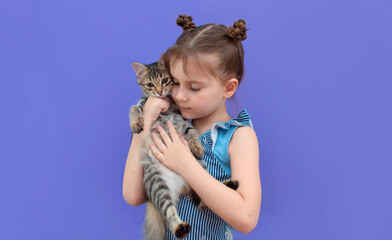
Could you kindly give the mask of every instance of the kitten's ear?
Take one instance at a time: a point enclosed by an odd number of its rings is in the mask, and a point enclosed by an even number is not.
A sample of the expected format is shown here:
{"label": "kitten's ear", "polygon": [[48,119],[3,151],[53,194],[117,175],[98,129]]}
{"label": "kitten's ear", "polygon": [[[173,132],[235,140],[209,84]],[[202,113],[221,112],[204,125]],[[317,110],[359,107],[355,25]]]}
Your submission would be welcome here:
{"label": "kitten's ear", "polygon": [[165,65],[163,59],[163,55],[161,55],[158,61],[158,66],[161,67],[165,67]]}
{"label": "kitten's ear", "polygon": [[133,65],[132,66],[134,70],[136,73],[137,77],[139,77],[148,70],[146,66],[140,63],[135,62],[131,64]]}
{"label": "kitten's ear", "polygon": [[165,64],[163,60],[163,55],[161,55],[158,61],[158,67],[159,71],[163,74],[169,74],[165,66]]}

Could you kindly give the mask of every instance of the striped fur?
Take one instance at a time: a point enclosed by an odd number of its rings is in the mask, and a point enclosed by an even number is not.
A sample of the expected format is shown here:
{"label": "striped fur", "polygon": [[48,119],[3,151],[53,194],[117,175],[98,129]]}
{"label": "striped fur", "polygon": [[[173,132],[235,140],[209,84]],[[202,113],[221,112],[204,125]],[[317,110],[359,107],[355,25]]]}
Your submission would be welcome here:
{"label": "striped fur", "polygon": [[[159,240],[164,238],[165,230],[165,225],[178,238],[184,238],[191,231],[191,226],[180,219],[177,212],[177,206],[180,196],[185,195],[190,195],[204,210],[205,206],[197,195],[182,178],[181,176],[168,169],[157,160],[149,148],[149,146],[153,141],[150,135],[146,137],[142,151],[142,164],[144,168],[144,176],[143,180],[148,201],[146,208],[146,216],[144,224],[144,236],[146,240]],[[145,66],[141,64],[135,63],[132,65],[138,77],[138,84],[142,86],[143,96],[137,105],[133,106],[130,111],[130,122],[131,128],[134,133],[138,133],[143,130],[143,107],[149,96],[157,96],[164,97],[169,95],[173,83],[170,76],[161,64],[155,63]],[[199,139],[198,134],[190,122],[182,117],[180,112],[174,103],[174,101],[170,98],[171,103],[168,111],[160,114],[151,127],[151,131],[160,135],[156,128],[160,124],[167,133],[169,133],[166,122],[172,122],[179,136],[184,136],[188,143],[191,151],[199,163],[208,171],[207,167],[203,159],[204,150]]]}

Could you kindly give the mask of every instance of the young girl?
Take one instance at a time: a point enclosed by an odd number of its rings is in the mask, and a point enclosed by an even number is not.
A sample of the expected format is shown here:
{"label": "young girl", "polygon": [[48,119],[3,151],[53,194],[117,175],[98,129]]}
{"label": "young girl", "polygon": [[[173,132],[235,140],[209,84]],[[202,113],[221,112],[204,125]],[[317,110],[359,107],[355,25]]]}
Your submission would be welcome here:
{"label": "young girl", "polygon": [[[154,135],[155,146],[151,145],[150,148],[157,159],[170,169],[182,176],[208,207],[206,211],[199,211],[190,198],[182,197],[178,205],[178,211],[182,220],[189,223],[192,228],[186,239],[233,239],[233,228],[244,233],[248,233],[256,227],[259,216],[261,200],[261,188],[259,170],[259,156],[258,141],[249,116],[245,110],[240,113],[237,118],[231,119],[226,110],[226,100],[233,95],[242,79],[244,68],[244,53],[241,41],[246,39],[246,28],[244,20],[239,20],[228,28],[223,25],[209,24],[196,27],[191,16],[180,15],[177,21],[178,25],[183,27],[184,32],[177,40],[176,44],[165,52],[162,57],[174,81],[172,96],[175,102],[179,107],[184,118],[191,119],[194,127],[200,135],[200,139],[205,150],[203,158],[207,165],[209,172],[205,171],[198,163],[192,154],[185,139],[178,136],[175,130],[169,121],[170,136],[163,131],[159,131],[163,141]],[[144,137],[149,133],[151,123],[156,119],[160,112],[166,111],[169,105],[168,99],[150,97],[143,108],[144,124],[144,129],[139,135],[134,133],[128,156],[124,174],[123,191],[124,199],[131,205],[137,206],[144,203],[146,199],[143,184],[143,169],[140,163],[140,150]],[[234,190],[226,186],[222,182],[229,179],[236,180],[240,183],[238,189]],[[175,239],[171,232],[167,230],[166,239]]]}

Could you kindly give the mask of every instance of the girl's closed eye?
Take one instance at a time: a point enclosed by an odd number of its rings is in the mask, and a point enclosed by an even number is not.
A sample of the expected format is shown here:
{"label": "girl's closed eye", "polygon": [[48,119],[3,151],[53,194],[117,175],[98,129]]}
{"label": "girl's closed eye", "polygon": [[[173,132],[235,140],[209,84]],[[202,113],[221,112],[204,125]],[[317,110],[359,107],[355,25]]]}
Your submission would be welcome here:
{"label": "girl's closed eye", "polygon": [[[194,86],[190,85],[189,87],[191,91],[195,91],[195,92],[200,90],[201,89]],[[173,80],[173,85],[179,85],[181,84],[177,81]]]}
{"label": "girl's closed eye", "polygon": [[192,91],[196,91],[195,92],[200,90],[200,88],[196,88],[191,86],[190,88]]}

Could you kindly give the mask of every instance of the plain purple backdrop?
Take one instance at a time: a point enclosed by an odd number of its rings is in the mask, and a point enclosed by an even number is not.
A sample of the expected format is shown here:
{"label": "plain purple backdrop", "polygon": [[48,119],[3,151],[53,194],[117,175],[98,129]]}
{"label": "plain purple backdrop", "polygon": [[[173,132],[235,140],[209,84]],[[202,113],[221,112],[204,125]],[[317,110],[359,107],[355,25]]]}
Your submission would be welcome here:
{"label": "plain purple backdrop", "polygon": [[179,13],[192,15],[197,25],[213,22],[228,25],[241,18],[245,19],[249,28],[248,39],[244,41],[246,68],[245,76],[230,110],[232,117],[245,107],[251,116],[260,144],[260,166],[263,195],[261,213],[257,228],[249,234],[236,233],[236,239],[383,240],[392,239],[390,228],[392,216],[392,83],[392,2],[388,0],[348,0],[316,1],[312,0],[242,1],[174,1],[78,0],[68,1],[38,0],[34,1],[22,0],[3,3],[0,9],[1,53],[1,173],[0,239],[140,239],[145,206],[132,207],[123,200],[122,191],[123,174],[131,136],[128,121],[129,107],[138,101],[140,94],[131,62],[151,63],[175,42],[182,30],[174,23]]}

